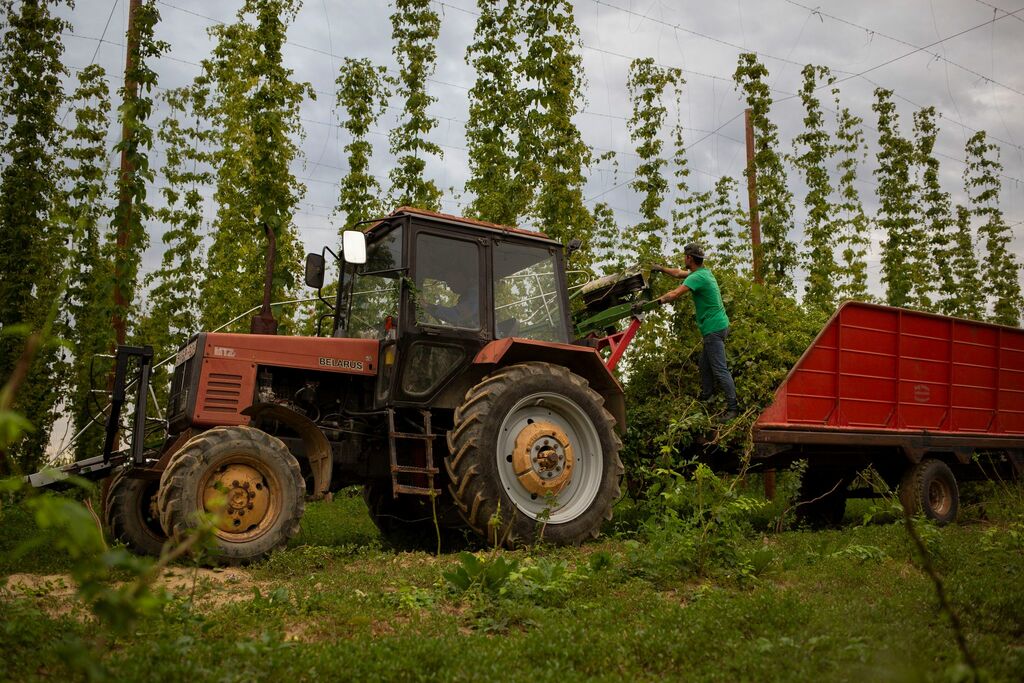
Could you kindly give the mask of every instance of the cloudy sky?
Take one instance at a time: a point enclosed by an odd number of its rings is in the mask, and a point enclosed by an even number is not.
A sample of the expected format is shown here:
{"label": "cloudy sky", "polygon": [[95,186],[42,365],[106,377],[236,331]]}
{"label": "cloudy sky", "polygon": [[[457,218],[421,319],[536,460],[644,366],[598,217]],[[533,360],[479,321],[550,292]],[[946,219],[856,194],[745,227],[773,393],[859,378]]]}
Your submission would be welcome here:
{"label": "cloudy sky", "polygon": [[[626,184],[637,162],[626,126],[630,105],[625,85],[629,61],[652,56],[658,64],[682,68],[686,79],[679,114],[687,136],[693,185],[704,190],[722,175],[740,177],[744,166],[743,105],[730,80],[739,51],[756,51],[769,71],[776,102],[772,113],[785,148],[801,129],[802,109],[796,93],[803,63],[826,64],[841,81],[841,101],[865,119],[867,140],[874,150],[877,137],[871,105],[876,85],[895,90],[902,130],[909,135],[913,110],[933,104],[942,115],[938,146],[943,182],[956,201],[962,201],[963,146],[974,130],[985,129],[1002,150],[1004,212],[1015,233],[1015,250],[1024,262],[1024,28],[1024,1],[1012,0],[864,0],[857,3],[808,0],[726,0],[720,1],[580,0],[574,4],[587,83],[585,109],[577,121],[586,142],[600,152],[615,150],[620,165],[617,171],[604,161],[590,172],[585,197],[609,202],[623,226],[636,222],[638,199]],[[333,85],[342,56],[366,57],[394,69],[388,3],[363,0],[306,0],[290,30],[284,56],[298,79],[313,83],[318,99],[303,104],[303,157],[293,167],[308,189],[295,221],[310,251],[336,239],[337,220],[331,217],[345,165]],[[472,39],[477,13],[473,0],[447,0],[433,4],[442,18],[436,72],[427,89],[438,100],[430,109],[440,123],[431,137],[444,149],[444,159],[431,159],[427,172],[446,192],[442,210],[459,214],[468,167],[464,134],[468,90],[475,76],[465,63],[465,49]],[[215,23],[233,21],[241,1],[159,0],[162,18],[157,35],[171,44],[170,52],[155,65],[162,88],[189,84],[212,46],[206,30]],[[67,64],[78,69],[95,60],[118,80],[123,69],[127,0],[79,0],[69,13],[74,33],[65,37]],[[401,111],[389,108],[371,138],[375,146],[374,171],[384,184],[391,165],[386,136]],[[859,175],[865,203],[872,212],[876,203],[871,158]],[[152,270],[159,262],[159,238],[155,235],[143,269]],[[877,242],[868,258],[871,275],[879,276]],[[803,187],[791,172],[799,213]]]}

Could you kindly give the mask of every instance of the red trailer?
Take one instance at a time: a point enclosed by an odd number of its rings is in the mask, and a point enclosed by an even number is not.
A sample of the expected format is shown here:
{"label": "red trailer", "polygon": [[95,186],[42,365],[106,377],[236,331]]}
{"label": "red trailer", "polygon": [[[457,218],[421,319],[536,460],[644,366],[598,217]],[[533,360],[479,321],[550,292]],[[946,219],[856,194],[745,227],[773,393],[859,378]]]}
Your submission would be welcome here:
{"label": "red trailer", "polygon": [[[891,307],[849,301],[839,308],[779,386],[772,404],[763,411],[754,425],[755,456],[767,466],[781,466],[803,458],[808,464],[801,497],[805,514],[824,521],[839,522],[845,509],[846,489],[858,471],[871,464],[893,488],[898,486],[903,504],[942,523],[954,520],[958,509],[958,480],[1014,475],[1024,469],[1024,330]],[[984,463],[974,456],[984,452]]]}

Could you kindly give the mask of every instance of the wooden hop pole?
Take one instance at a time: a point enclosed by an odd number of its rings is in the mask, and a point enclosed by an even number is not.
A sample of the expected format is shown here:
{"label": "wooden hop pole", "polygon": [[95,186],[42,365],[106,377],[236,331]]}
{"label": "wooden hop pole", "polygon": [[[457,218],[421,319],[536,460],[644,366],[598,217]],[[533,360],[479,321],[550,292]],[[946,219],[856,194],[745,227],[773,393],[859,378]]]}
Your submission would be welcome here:
{"label": "wooden hop pole", "polygon": [[[130,240],[130,230],[133,198],[128,189],[127,178],[136,171],[128,157],[128,146],[123,144],[134,137],[136,133],[122,116],[122,147],[120,155],[120,183],[118,215],[122,218],[117,227],[114,267],[114,309],[112,320],[117,345],[126,344],[126,327],[125,312],[128,304],[122,285],[128,266],[125,262]],[[139,40],[136,22],[137,12],[141,5],[141,0],[130,0],[128,16],[127,43],[125,73],[125,100],[135,100],[138,95],[138,83],[132,78],[139,52]]]}
{"label": "wooden hop pole", "polygon": [[[763,256],[757,198],[754,135],[752,120],[752,110],[748,108],[744,111],[746,138],[748,196],[752,250],[752,262],[753,276],[756,283],[763,284]],[[775,499],[776,489],[776,473],[774,469],[769,469],[764,472],[763,479],[765,497],[770,500]]]}

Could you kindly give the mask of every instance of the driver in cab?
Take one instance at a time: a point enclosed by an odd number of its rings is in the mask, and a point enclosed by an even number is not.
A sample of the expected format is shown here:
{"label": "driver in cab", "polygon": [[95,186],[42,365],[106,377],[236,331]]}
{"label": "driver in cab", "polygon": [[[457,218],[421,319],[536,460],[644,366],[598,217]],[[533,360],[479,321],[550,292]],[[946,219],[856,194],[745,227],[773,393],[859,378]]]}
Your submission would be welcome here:
{"label": "driver in cab", "polygon": [[440,293],[435,291],[434,295],[421,295],[423,300],[422,308],[429,316],[446,325],[463,328],[479,328],[480,324],[478,284],[473,273],[468,273],[460,269],[454,269],[450,274],[446,274],[444,284],[456,300],[454,305],[444,305],[438,302],[442,299]]}

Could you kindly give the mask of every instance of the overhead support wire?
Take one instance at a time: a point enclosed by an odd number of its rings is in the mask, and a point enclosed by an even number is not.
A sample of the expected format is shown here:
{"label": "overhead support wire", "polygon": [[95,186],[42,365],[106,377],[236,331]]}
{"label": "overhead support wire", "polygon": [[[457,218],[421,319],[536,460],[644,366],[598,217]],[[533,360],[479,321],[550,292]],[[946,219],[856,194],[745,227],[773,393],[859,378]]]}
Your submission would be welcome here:
{"label": "overhead support wire", "polygon": [[[745,52],[752,53],[760,57],[774,60],[779,62],[802,67],[805,63],[764,52],[749,49],[737,44],[667,21],[648,16],[634,10],[616,5],[605,0],[590,0],[596,4],[658,24]],[[1007,17],[1020,18],[1017,14],[1024,12],[1024,8],[1011,12],[1004,12],[1003,16],[996,17],[925,45],[859,72],[852,72],[830,67],[833,73],[843,75],[832,84],[833,85],[859,77],[878,87],[882,87],[865,77],[866,74],[947,41],[991,24]],[[989,134],[989,138],[1016,149],[1024,150],[1022,146]],[[978,130],[953,117],[943,115],[946,119],[952,121],[965,128],[974,131]],[[773,100],[773,104],[793,99],[796,95],[791,95]],[[917,107],[921,106],[898,94],[896,96]],[[737,116],[743,115],[741,111]]]}
{"label": "overhead support wire", "polygon": [[[847,20],[825,12],[819,8],[807,6],[795,0],[785,0],[785,2],[808,11],[812,16],[825,17],[851,27],[859,29],[914,49],[909,55],[919,51],[923,51],[935,58],[993,84],[1020,95],[1024,96],[1024,92],[1013,87],[1000,82],[989,76],[976,71],[951,60],[940,54],[928,51],[927,48],[950,39],[948,38],[942,39],[928,46],[922,47],[885,33]],[[1019,19],[1014,13],[1007,13],[1002,18],[1013,16]],[[978,26],[986,26],[995,20],[990,20]],[[950,37],[957,37],[964,32]]]}

